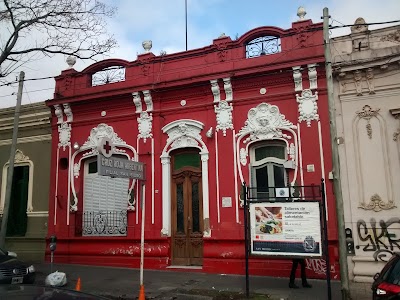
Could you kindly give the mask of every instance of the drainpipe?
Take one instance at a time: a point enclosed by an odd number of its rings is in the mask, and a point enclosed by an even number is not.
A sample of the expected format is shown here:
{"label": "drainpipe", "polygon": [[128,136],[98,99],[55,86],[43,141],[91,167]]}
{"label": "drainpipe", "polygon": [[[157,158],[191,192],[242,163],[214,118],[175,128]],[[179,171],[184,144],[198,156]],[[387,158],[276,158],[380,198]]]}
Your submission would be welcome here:
{"label": "drainpipe", "polygon": [[348,270],[347,259],[347,252],[345,236],[344,209],[340,179],[340,170],[338,150],[337,136],[336,123],[335,104],[333,92],[332,63],[330,48],[329,31],[329,17],[330,19],[328,8],[323,8],[323,32],[324,38],[325,60],[326,61],[325,65],[327,85],[328,102],[330,125],[331,145],[332,149],[333,181],[334,191],[336,203],[336,209],[338,230],[339,246],[339,258],[340,268],[341,284],[342,300],[346,300],[350,299]]}

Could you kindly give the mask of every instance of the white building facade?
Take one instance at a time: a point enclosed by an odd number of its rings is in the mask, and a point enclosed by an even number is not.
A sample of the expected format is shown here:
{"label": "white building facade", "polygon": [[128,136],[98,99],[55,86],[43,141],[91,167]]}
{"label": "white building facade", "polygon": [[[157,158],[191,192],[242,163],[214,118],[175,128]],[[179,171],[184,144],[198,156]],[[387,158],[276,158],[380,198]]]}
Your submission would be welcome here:
{"label": "white building facade", "polygon": [[400,26],[369,30],[368,26],[363,18],[358,18],[351,28],[351,34],[331,39],[332,65],[334,72],[334,88],[336,108],[337,136],[340,161],[340,172],[344,207],[349,273],[350,279],[356,282],[371,282],[375,274],[379,272],[392,253],[400,250],[400,187],[399,183],[400,171]]}

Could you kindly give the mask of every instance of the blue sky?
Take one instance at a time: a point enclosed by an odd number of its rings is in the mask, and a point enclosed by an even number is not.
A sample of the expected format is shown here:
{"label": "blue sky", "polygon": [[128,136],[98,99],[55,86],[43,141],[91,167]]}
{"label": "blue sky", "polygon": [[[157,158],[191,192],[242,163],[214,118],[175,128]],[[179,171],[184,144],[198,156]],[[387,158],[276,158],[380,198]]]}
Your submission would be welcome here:
{"label": "blue sky", "polygon": [[[298,19],[296,14],[299,6],[303,6],[307,12],[306,18],[312,19],[314,23],[321,22],[322,10],[328,6],[333,25],[348,24],[353,24],[357,17],[362,17],[368,22],[378,22],[396,20],[400,20],[400,0],[382,0],[378,1],[354,0],[254,0],[250,1],[242,0],[187,0],[188,8],[188,49],[203,47],[212,44],[212,40],[224,33],[233,39],[256,27],[267,25],[288,28]],[[115,35],[119,45],[107,58],[121,58],[131,61],[136,60],[137,54],[144,52],[141,43],[145,40],[152,40],[153,44],[152,52],[158,56],[161,50],[171,53],[185,51],[185,0],[104,0],[110,4],[117,7],[117,15],[107,23],[109,32]],[[27,79],[59,75],[62,70],[67,68],[65,57],[60,55],[50,58],[46,57],[39,60],[35,60],[19,69],[25,71]],[[26,104],[51,99],[54,91],[54,80],[50,79],[25,83],[22,103]],[[16,98],[17,84],[10,87],[0,87],[0,108],[14,106]],[[78,61],[74,67],[79,72],[93,62]],[[347,34],[351,31],[347,28],[338,30],[331,30],[334,36]],[[11,75],[10,80],[14,80],[19,71]]]}

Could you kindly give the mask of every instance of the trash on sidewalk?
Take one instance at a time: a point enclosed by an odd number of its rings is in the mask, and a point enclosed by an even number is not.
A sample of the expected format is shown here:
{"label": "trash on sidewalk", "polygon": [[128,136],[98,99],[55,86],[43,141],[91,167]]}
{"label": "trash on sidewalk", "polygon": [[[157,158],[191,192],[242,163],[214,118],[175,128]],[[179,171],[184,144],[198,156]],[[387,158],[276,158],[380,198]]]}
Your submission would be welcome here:
{"label": "trash on sidewalk", "polygon": [[67,278],[65,273],[56,271],[56,272],[51,273],[46,277],[45,281],[45,285],[55,287],[61,287],[66,285],[67,283]]}

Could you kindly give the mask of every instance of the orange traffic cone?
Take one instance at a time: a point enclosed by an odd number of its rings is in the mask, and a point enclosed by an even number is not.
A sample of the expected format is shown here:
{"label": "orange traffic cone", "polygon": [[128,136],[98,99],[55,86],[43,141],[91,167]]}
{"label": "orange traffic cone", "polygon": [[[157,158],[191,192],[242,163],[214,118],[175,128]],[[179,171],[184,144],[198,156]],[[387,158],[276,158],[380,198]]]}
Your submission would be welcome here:
{"label": "orange traffic cone", "polygon": [[145,297],[144,285],[141,285],[140,288],[139,296],[138,300],[143,300],[147,299]]}
{"label": "orange traffic cone", "polygon": [[80,291],[81,289],[81,280],[79,276],[78,278],[75,289],[76,291]]}

